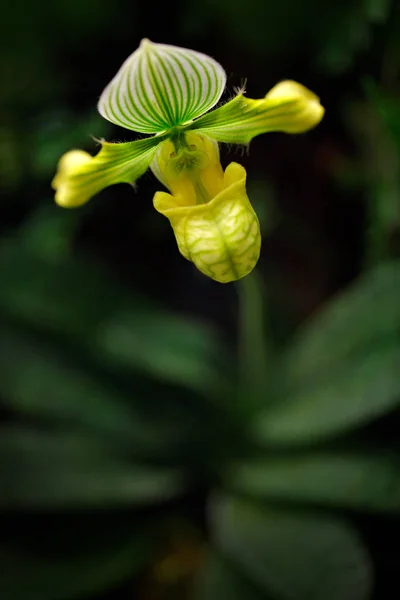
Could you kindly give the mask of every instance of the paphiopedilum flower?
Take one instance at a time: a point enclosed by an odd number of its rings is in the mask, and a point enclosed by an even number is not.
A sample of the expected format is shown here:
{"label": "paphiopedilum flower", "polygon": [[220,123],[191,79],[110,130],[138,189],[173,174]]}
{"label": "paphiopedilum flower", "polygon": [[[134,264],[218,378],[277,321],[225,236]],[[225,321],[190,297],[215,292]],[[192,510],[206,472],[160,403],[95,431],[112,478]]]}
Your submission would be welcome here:
{"label": "paphiopedilum flower", "polygon": [[302,133],[316,126],[323,117],[324,111],[317,96],[296,81],[281,81],[263,99],[255,100],[245,97],[242,89],[232,100],[211,111],[221,98],[226,82],[225,70],[213,59],[196,51],[163,44],[156,44],[144,39],[137,50],[126,60],[100,97],[98,109],[102,116],[116,125],[151,136],[134,142],[114,144],[102,141],[99,153],[94,157],[80,150],[68,151],[60,160],[57,173],[52,182],[57,204],[67,208],[80,206],[107,186],[123,182],[133,184],[149,167],[170,193],[157,192],[153,200],[156,210],[168,218],[173,229],[180,252],[207,276],[224,283],[239,279],[249,273],[257,263],[261,244],[261,236],[257,217],[246,194],[246,172],[242,166],[233,162],[223,171],[219,156],[218,142],[247,145],[257,135],[272,131]]}

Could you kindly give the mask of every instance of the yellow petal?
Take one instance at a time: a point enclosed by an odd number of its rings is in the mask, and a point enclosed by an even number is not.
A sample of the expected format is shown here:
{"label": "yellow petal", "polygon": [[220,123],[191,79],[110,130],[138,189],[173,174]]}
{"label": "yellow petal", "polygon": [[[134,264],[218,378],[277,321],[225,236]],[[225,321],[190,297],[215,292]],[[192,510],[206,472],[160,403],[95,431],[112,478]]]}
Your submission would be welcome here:
{"label": "yellow petal", "polygon": [[58,205],[63,207],[70,208],[76,207],[85,203],[90,197],[90,191],[84,193],[69,183],[74,176],[74,174],[79,173],[81,168],[90,164],[93,158],[89,153],[79,150],[73,150],[63,155],[58,164],[58,170],[52,182],[52,186],[56,191],[55,196],[55,200]]}
{"label": "yellow petal", "polygon": [[102,142],[102,147],[98,154],[94,157],[86,152],[79,150],[73,150],[65,154],[59,161],[57,173],[52,182],[52,187],[56,190],[55,199],[56,203],[65,208],[74,208],[86,203],[90,198],[106,187],[118,183],[132,183],[147,170],[157,151],[157,146],[162,142],[162,138],[153,137],[133,142],[118,144]]}
{"label": "yellow petal", "polygon": [[324,114],[324,109],[321,105],[318,96],[302,85],[294,81],[287,80],[279,83],[262,99],[256,100],[248,98],[240,94],[226,104],[196,120],[191,127],[200,133],[207,135],[221,142],[230,143],[247,144],[256,136],[267,132],[278,131],[289,133],[303,133],[318,125]]}
{"label": "yellow petal", "polygon": [[231,163],[225,171],[222,191],[208,203],[182,207],[173,195],[163,192],[156,192],[153,202],[156,209],[168,218],[174,231],[179,250],[184,257],[193,262],[202,273],[221,283],[227,283],[242,278],[253,270],[259,258],[261,237],[258,220],[246,194],[246,170],[238,163]]}
{"label": "yellow petal", "polygon": [[[164,184],[182,205],[196,204],[196,197],[193,187],[193,177],[200,178],[208,194],[211,198],[215,196],[222,190],[223,172],[220,162],[218,143],[204,135],[189,131],[184,134],[185,147],[180,150],[177,156],[175,145],[171,140],[167,140],[160,145],[156,156],[151,165],[151,169],[156,177]],[[179,168],[181,160],[193,163],[185,169]]]}
{"label": "yellow petal", "polygon": [[324,109],[320,103],[320,99],[312,92],[304,86],[292,80],[287,80],[279,83],[271,89],[269,93],[265,96],[266,105],[271,101],[285,105],[291,105],[291,115],[287,117],[282,115],[278,117],[280,124],[280,130],[289,133],[300,133],[308,130],[316,126],[321,120],[324,114]]}

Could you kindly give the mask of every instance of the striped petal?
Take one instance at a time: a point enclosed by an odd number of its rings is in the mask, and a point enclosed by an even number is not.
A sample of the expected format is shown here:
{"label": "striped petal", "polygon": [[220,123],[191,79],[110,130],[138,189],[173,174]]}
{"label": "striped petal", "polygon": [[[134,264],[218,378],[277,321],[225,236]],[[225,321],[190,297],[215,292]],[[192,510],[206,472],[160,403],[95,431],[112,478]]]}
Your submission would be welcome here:
{"label": "striped petal", "polygon": [[198,119],[190,128],[198,130],[221,142],[243,144],[247,144],[256,136],[266,132],[279,131],[290,133],[302,133],[316,126],[321,120],[324,114],[324,109],[321,105],[319,99],[314,93],[295,81],[283,81],[278,84],[261,100],[249,99],[240,94],[232,100],[214,111]]}
{"label": "striped petal", "polygon": [[102,142],[102,147],[99,153],[93,157],[85,151],[75,150],[68,152],[60,159],[57,173],[52,182],[52,187],[56,190],[55,199],[56,203],[65,208],[71,208],[79,206],[85,203],[93,196],[106,187],[118,183],[133,183],[147,170],[157,151],[157,146],[164,139],[155,137],[128,143],[114,144]]}
{"label": "striped petal", "polygon": [[137,50],[124,62],[117,74],[103,92],[98,103],[98,110],[102,116],[113,123],[132,130],[145,133],[160,133],[188,122],[203,114],[215,105],[221,97],[226,81],[226,75],[221,65],[207,55],[191,50],[164,44],[155,44],[144,38]]}

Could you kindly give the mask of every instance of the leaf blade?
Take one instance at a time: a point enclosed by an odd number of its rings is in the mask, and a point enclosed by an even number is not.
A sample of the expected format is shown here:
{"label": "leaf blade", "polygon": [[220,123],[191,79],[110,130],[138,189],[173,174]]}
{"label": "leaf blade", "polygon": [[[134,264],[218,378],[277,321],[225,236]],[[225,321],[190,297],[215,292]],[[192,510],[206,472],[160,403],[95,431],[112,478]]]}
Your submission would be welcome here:
{"label": "leaf blade", "polygon": [[155,467],[144,464],[132,464],[124,457],[118,456],[110,451],[109,447],[92,436],[73,431],[57,430],[51,433],[20,427],[2,427],[0,439],[0,452],[2,459],[0,469],[0,477],[2,484],[0,494],[0,505],[2,509],[65,509],[90,507],[143,506],[170,499],[182,491],[183,480],[179,469]]}
{"label": "leaf blade", "polygon": [[260,508],[230,497],[223,497],[210,506],[215,543],[228,556],[250,577],[269,593],[284,600],[366,600],[371,590],[370,561],[357,535],[350,525],[342,519],[327,515],[267,507]]}
{"label": "leaf blade", "polygon": [[247,579],[222,555],[212,550],[206,557],[205,562],[200,573],[195,582],[194,593],[194,600],[220,600],[223,598],[229,598],[229,600],[268,600],[268,597],[258,589]]}
{"label": "leaf blade", "polygon": [[323,450],[313,453],[305,453],[295,456],[278,458],[270,457],[266,460],[261,460],[238,464],[229,469],[225,480],[230,489],[262,499],[273,501],[286,501],[352,509],[356,509],[393,514],[400,513],[400,465],[396,454],[364,452],[334,452]]}
{"label": "leaf blade", "polygon": [[260,442],[281,445],[295,445],[320,441],[361,426],[399,405],[400,399],[400,381],[398,377],[398,368],[400,364],[400,306],[398,299],[400,292],[400,262],[394,261],[382,265],[362,277],[337,299],[335,299],[300,332],[284,357],[274,383],[269,392],[274,400],[258,416],[253,429],[255,435]]}

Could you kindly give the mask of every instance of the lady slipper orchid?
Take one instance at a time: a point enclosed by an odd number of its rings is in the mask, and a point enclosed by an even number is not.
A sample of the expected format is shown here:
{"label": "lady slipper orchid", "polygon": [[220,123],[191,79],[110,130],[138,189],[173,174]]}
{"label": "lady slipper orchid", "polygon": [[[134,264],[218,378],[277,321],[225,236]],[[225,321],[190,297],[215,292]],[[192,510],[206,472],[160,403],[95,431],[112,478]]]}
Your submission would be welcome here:
{"label": "lady slipper orchid", "polygon": [[193,262],[201,272],[219,282],[226,283],[242,278],[256,266],[260,252],[261,236],[257,217],[246,194],[246,170],[234,161],[223,171],[219,156],[218,142],[248,144],[257,135],[272,131],[291,133],[305,132],[318,124],[325,113],[317,96],[300,84],[293,81],[280,82],[261,100],[246,99],[242,90],[231,100],[211,112],[225,89],[226,75],[222,67],[213,59],[196,51],[163,44],[156,44],[144,39],[140,46],[123,64],[117,74],[103,92],[98,103],[98,110],[103,117],[115,124],[151,136],[134,142],[113,144],[103,141],[99,153],[94,157],[80,150],[68,151],[60,160],[52,185],[56,191],[55,200],[59,205],[67,208],[80,206],[107,186],[122,182],[133,184],[149,167],[169,192],[156,192],[153,202],[156,210],[168,218],[175,234],[179,250],[184,257]]}

